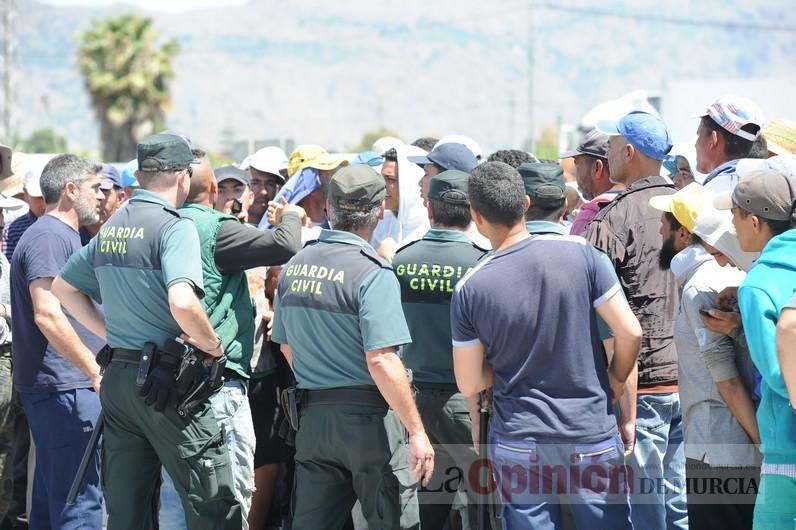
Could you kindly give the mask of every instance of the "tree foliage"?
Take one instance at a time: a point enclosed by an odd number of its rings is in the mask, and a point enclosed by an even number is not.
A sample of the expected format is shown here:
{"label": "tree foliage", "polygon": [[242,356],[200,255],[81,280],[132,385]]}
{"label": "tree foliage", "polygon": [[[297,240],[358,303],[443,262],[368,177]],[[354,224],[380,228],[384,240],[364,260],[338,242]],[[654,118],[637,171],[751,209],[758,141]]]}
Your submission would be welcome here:
{"label": "tree foliage", "polygon": [[68,151],[68,143],[66,138],[58,133],[50,127],[34,130],[27,139],[23,139],[16,143],[16,149],[20,151],[31,153],[62,153]]}
{"label": "tree foliage", "polygon": [[150,18],[131,13],[102,20],[79,36],[79,66],[100,126],[103,159],[108,162],[132,159],[135,155],[137,140],[162,128],[166,112],[171,108],[170,83],[174,77],[172,62],[179,48],[175,40],[158,46],[158,35]]}

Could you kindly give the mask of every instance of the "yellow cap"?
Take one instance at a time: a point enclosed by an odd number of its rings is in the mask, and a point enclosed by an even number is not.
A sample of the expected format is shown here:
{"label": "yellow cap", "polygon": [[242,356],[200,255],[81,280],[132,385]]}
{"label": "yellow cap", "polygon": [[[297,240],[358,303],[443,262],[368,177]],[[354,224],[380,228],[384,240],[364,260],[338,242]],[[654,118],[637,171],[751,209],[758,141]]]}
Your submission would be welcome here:
{"label": "yellow cap", "polygon": [[321,170],[331,170],[348,163],[346,158],[328,153],[323,147],[311,144],[298,146],[291,154],[288,163],[288,174],[291,176],[304,169],[309,167]]}
{"label": "yellow cap", "polygon": [[649,202],[650,206],[660,211],[672,213],[679,223],[686,228],[689,232],[693,232],[696,221],[699,214],[703,207],[713,202],[713,193],[699,184],[694,182],[674,193],[669,195],[661,195],[650,198]]}
{"label": "yellow cap", "polygon": [[776,119],[768,123],[763,133],[767,143],[768,150],[778,155],[787,155],[796,154],[796,122],[790,120]]}

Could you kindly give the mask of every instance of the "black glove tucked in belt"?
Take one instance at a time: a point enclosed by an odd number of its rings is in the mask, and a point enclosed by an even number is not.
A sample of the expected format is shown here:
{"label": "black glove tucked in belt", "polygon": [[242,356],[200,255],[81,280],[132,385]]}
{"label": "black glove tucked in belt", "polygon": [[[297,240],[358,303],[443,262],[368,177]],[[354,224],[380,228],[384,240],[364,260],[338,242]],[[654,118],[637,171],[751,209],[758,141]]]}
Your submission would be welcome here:
{"label": "black glove tucked in belt", "polygon": [[146,405],[153,405],[156,411],[162,412],[167,406],[176,407],[178,400],[178,391],[176,378],[177,370],[180,365],[181,357],[176,351],[158,350],[156,361],[140,390],[139,395],[143,396]]}

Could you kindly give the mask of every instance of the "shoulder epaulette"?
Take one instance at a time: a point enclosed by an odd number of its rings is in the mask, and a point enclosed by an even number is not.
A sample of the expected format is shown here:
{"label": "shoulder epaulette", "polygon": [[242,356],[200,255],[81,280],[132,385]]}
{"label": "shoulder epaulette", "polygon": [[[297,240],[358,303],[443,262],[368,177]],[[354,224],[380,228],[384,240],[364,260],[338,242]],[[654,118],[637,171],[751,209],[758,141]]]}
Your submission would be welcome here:
{"label": "shoulder epaulette", "polygon": [[318,239],[314,239],[306,242],[303,246],[303,248],[306,248],[313,245],[317,244],[319,241]]}
{"label": "shoulder epaulette", "polygon": [[396,255],[397,254],[405,249],[406,249],[419,242],[423,240],[421,239],[415,239],[417,240],[410,241],[410,242],[403,245],[396,251]]}
{"label": "shoulder epaulette", "polygon": [[360,247],[360,253],[372,261],[377,265],[382,268],[390,270],[394,270],[393,269],[392,265],[386,260],[377,254],[376,251],[369,247]]}
{"label": "shoulder epaulette", "polygon": [[167,206],[163,206],[163,210],[171,214],[177,218],[182,218],[181,214],[175,209]]}

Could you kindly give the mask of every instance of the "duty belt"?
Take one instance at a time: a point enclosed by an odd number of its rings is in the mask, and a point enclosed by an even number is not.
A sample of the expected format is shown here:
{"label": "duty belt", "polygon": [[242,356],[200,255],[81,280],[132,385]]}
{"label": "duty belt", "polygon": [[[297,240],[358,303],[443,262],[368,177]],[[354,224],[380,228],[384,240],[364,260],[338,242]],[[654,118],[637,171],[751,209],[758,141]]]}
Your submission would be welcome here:
{"label": "duty belt", "polygon": [[137,350],[122,348],[113,348],[112,353],[111,362],[122,362],[138,364],[141,359],[141,350]]}
{"label": "duty belt", "polygon": [[11,343],[6,343],[1,345],[0,346],[0,357],[6,357],[11,355],[12,347]]}
{"label": "duty belt", "polygon": [[363,387],[346,387],[330,389],[316,390],[304,390],[300,399],[300,405],[305,406],[321,404],[355,404],[370,405],[384,407],[389,407],[381,394],[376,387],[361,386]]}
{"label": "duty belt", "polygon": [[434,383],[415,381],[414,380],[413,385],[418,391],[423,392],[446,394],[458,393],[459,389],[455,383]]}

